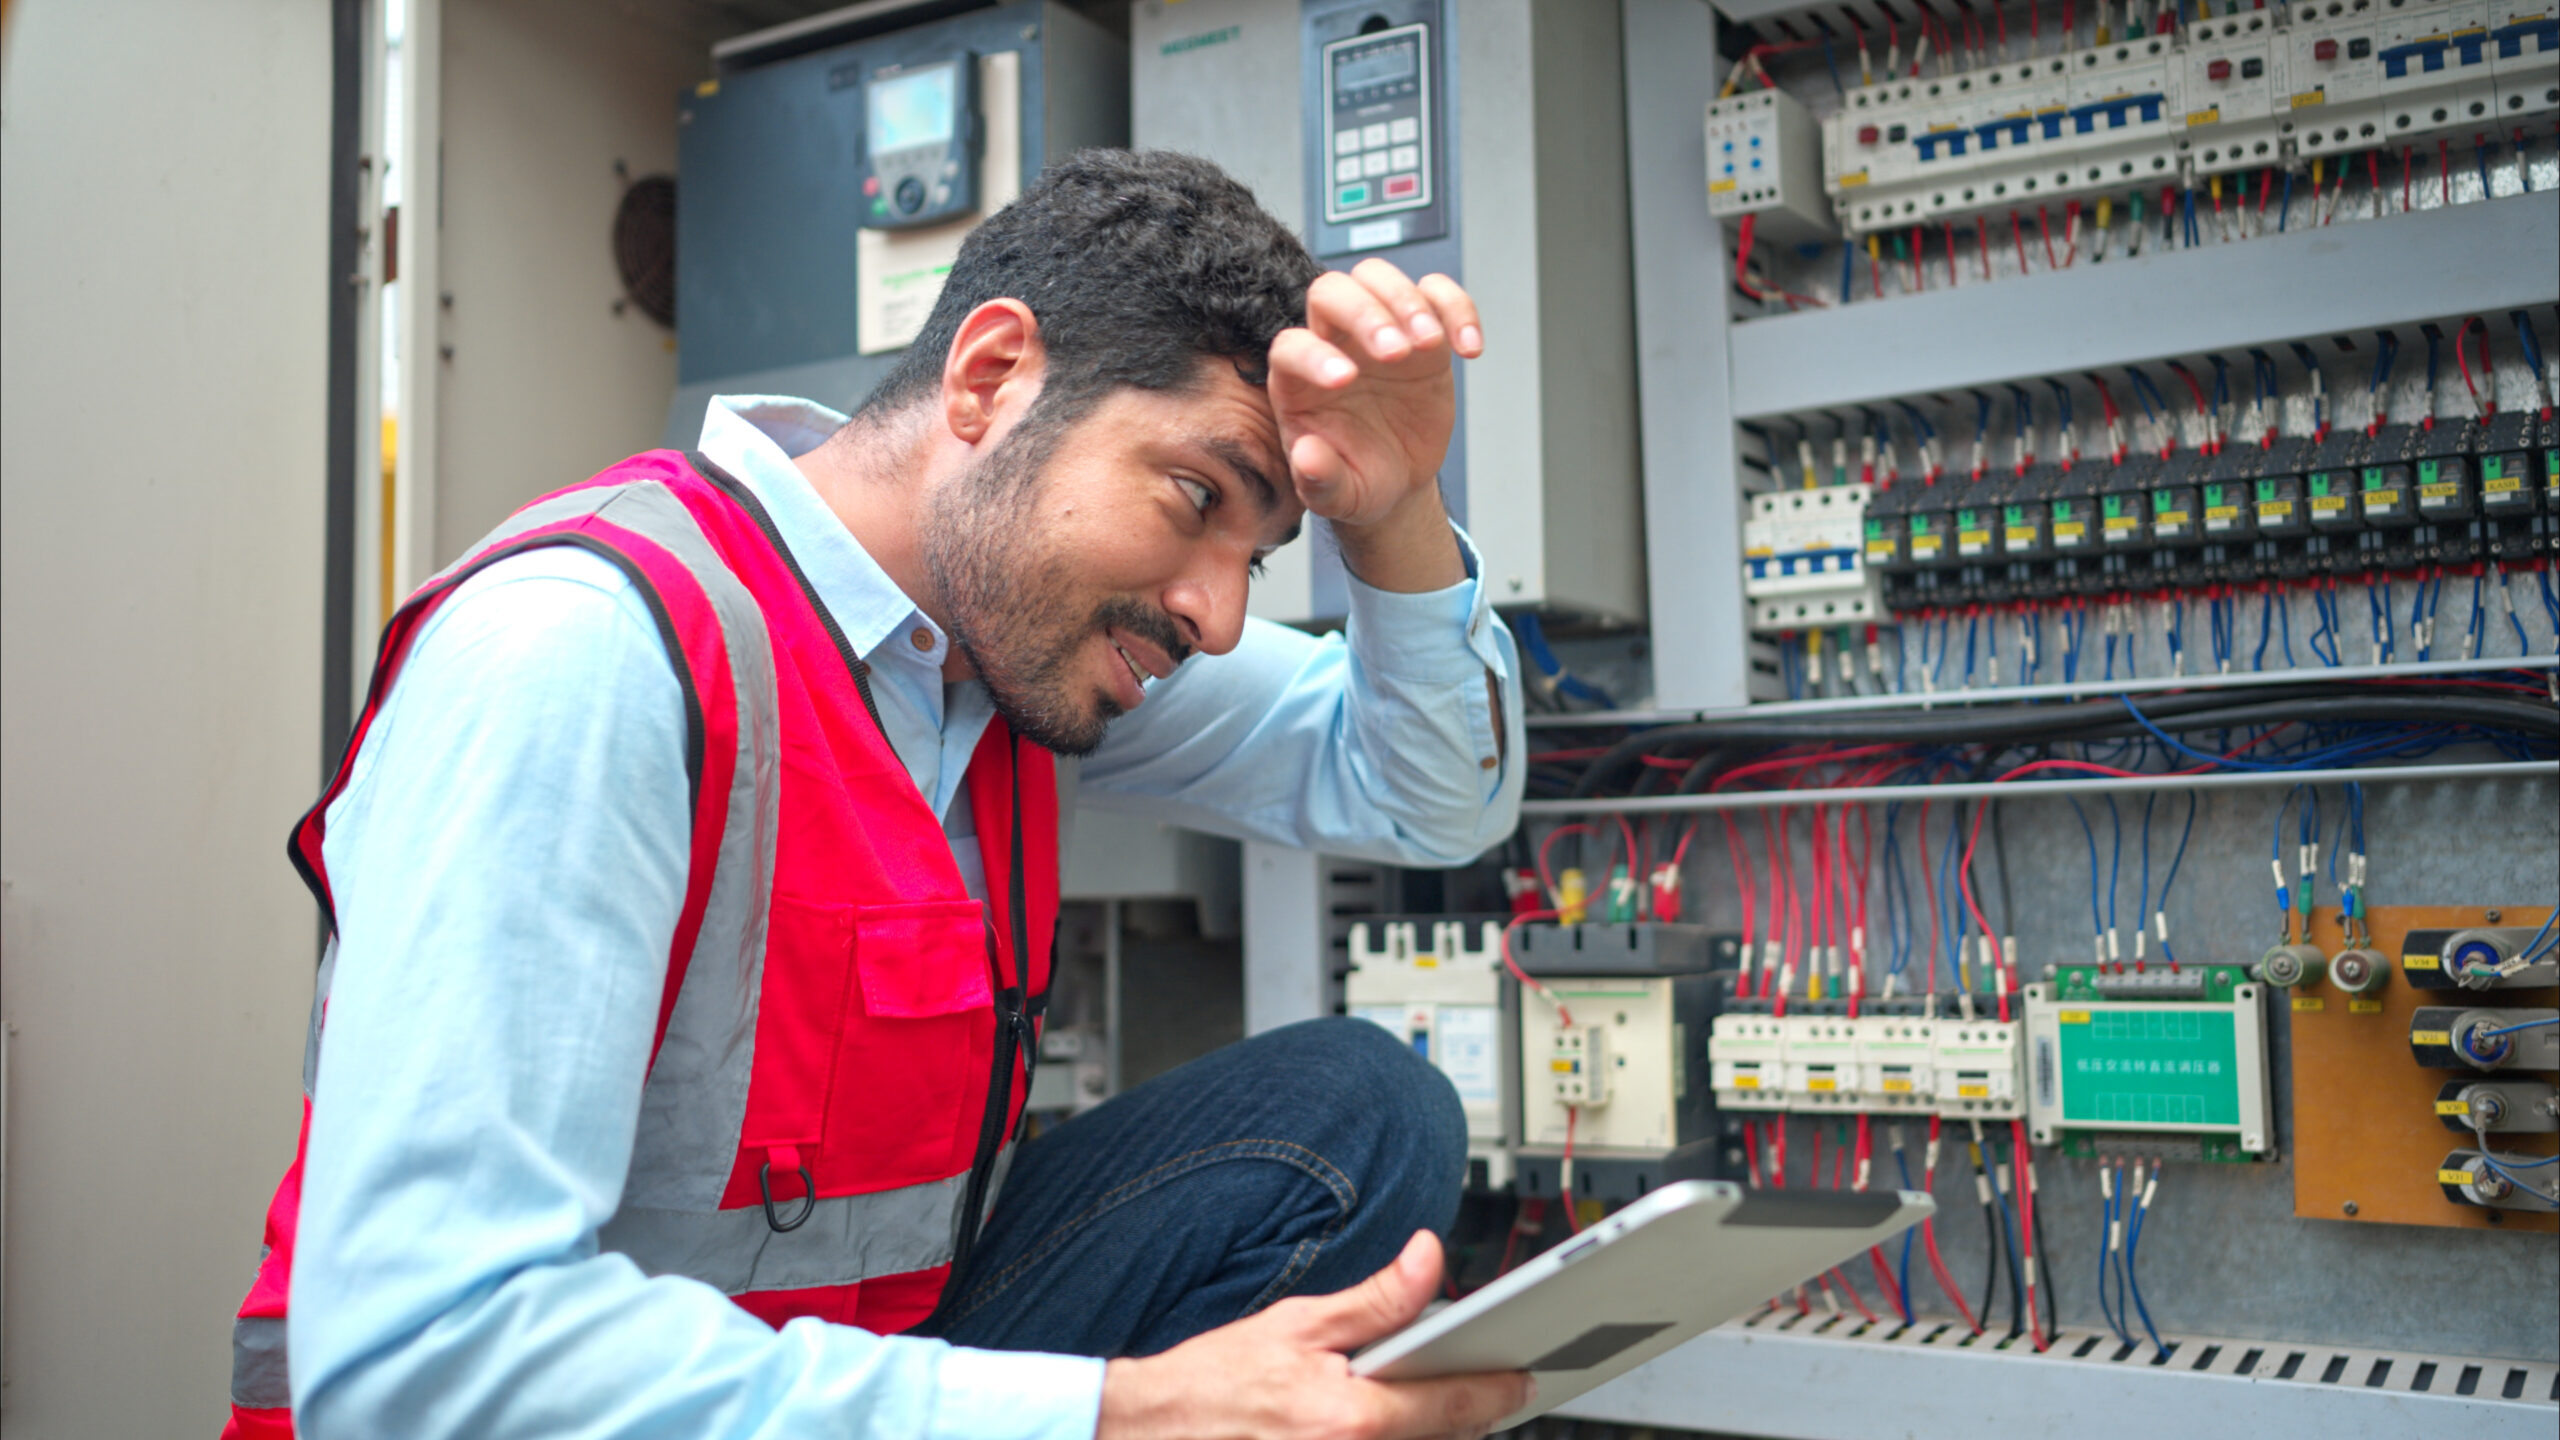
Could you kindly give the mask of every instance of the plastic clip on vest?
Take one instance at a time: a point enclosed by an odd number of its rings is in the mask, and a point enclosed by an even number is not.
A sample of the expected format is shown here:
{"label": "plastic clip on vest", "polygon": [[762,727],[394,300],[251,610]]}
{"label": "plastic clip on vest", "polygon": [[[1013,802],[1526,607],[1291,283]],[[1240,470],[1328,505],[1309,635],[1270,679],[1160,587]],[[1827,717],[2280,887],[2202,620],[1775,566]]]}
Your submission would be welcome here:
{"label": "plastic clip on vest", "polygon": [[[1006,877],[982,902],[968,895],[943,829],[888,743],[871,705],[867,673],[751,492],[701,456],[653,450],[528,505],[410,598],[386,627],[366,702],[337,775],[290,836],[289,855],[334,923],[323,849],[325,817],[423,624],[470,575],[528,548],[571,545],[596,553],[631,578],[655,619],[685,698],[692,825],[687,887],[672,945],[624,1201],[599,1238],[651,1274],[680,1273],[713,1285],[771,1325],[804,1315],[892,1334],[926,1320],[971,1248],[1019,1124],[1036,1052],[1058,905],[1058,817],[1053,756],[991,722],[965,777],[986,874]],[[236,1319],[230,1438],[268,1440],[292,1435],[284,1324],[303,1167],[299,1149],[267,1212],[261,1269]],[[305,1066],[304,1138],[336,947],[323,960]]]}

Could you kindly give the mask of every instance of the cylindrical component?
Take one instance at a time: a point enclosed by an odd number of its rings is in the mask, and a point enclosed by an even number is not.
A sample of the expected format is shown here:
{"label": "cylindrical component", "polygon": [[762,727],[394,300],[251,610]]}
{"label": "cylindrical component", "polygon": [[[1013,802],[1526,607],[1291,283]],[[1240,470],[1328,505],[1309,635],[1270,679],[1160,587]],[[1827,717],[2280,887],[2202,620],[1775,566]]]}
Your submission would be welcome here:
{"label": "cylindrical component", "polygon": [[2496,930],[2474,929],[2454,932],[2442,944],[2442,961],[2445,971],[2464,988],[2488,988],[2497,977],[2496,971],[2511,955],[2510,939]]}
{"label": "cylindrical component", "polygon": [[2327,966],[2326,956],[2318,948],[2308,945],[2279,945],[2267,951],[2257,966],[2258,978],[2269,985],[2283,990],[2318,983]]}
{"label": "cylindrical component", "polygon": [[2328,968],[2329,978],[2341,990],[2351,995],[2360,995],[2380,990],[2388,983],[2391,967],[2385,958],[2376,952],[2364,949],[2350,949],[2341,952],[2330,960]]}
{"label": "cylindrical component", "polygon": [[2451,1047],[2463,1061],[2479,1069],[2497,1069],[2513,1056],[2516,1048],[2513,1035],[2493,1033],[2506,1028],[2508,1018],[2505,1013],[2494,1011],[2469,1011],[2459,1015],[2450,1031]]}

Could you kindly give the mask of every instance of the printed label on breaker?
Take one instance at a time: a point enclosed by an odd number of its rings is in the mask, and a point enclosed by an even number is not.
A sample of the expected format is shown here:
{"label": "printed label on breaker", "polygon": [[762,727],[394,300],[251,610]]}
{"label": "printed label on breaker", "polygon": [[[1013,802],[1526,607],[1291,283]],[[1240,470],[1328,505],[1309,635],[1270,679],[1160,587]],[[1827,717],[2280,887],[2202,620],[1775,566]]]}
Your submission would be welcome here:
{"label": "printed label on breaker", "polygon": [[2410,1040],[2413,1045],[2423,1045],[2444,1046],[2450,1044],[2450,1033],[2445,1031],[2422,1030],[2413,1030],[2410,1035]]}
{"label": "printed label on breaker", "polygon": [[1440,1052],[1435,1058],[1465,1104],[1498,1104],[1500,1097],[1499,1008],[1479,1005],[1443,1005],[1438,1008],[1436,1029]]}
{"label": "printed label on breaker", "polygon": [[2440,968],[2440,957],[2433,954],[2406,953],[2402,957],[2403,968],[2409,970],[2434,970]]}
{"label": "printed label on breaker", "polygon": [[2440,1169],[2437,1173],[2438,1184],[2452,1186],[2463,1186],[2472,1183],[2473,1177],[2468,1171],[2452,1169]]}

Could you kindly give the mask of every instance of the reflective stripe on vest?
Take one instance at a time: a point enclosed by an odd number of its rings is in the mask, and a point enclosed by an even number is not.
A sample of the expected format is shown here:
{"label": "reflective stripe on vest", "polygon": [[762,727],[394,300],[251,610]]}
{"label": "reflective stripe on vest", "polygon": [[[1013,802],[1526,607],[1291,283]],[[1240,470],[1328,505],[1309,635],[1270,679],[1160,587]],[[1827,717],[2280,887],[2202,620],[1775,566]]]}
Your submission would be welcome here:
{"label": "reflective stripe on vest", "polygon": [[[327,911],[323,826],[377,712],[428,617],[477,570],[529,547],[575,545],[616,564],[648,604],[686,698],[692,857],[621,1205],[598,1238],[651,1274],[682,1274],[714,1285],[772,1324],[803,1313],[895,1332],[928,1313],[963,1242],[963,1212],[978,1177],[982,1220],[1011,1144],[977,1177],[987,1138],[1017,1129],[1041,997],[1057,903],[1055,777],[1047,752],[1021,745],[996,721],[970,762],[969,790],[987,870],[1013,882],[980,901],[967,897],[940,826],[877,729],[860,668],[752,494],[710,467],[653,451],[528,506],[413,595],[387,627],[374,681],[337,776],[296,830],[292,854]],[[268,1434],[289,1423],[284,1311],[299,1204],[300,1153],[268,1213],[268,1253],[235,1328],[234,1430]],[[303,1078],[311,1091],[338,954],[333,938],[316,985]],[[757,1198],[759,1167],[770,1173],[784,1224]]]}

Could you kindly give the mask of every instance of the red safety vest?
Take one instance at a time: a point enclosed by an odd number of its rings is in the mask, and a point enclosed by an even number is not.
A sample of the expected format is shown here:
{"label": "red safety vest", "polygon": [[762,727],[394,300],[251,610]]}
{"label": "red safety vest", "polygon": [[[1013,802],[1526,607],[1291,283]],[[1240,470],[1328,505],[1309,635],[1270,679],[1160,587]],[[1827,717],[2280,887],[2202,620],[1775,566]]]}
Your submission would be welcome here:
{"label": "red safety vest", "polygon": [[[752,494],[700,456],[654,450],[529,505],[411,597],[387,625],[366,703],[335,779],[293,831],[288,853],[334,922],[322,843],[326,814],[423,624],[466,578],[505,557],[538,546],[576,545],[615,564],[647,600],[686,700],[691,856],[623,1200],[599,1239],[649,1272],[682,1274],[714,1285],[771,1325],[804,1315],[892,1334],[925,1320],[972,1244],[1017,1129],[1034,1059],[1058,903],[1058,815],[1053,756],[992,721],[965,777],[989,890],[985,905],[967,894],[946,833],[884,737],[870,704],[868,676]],[[231,1437],[259,1440],[292,1435],[284,1324],[303,1166],[299,1147],[267,1213],[260,1271],[235,1321]],[[324,958],[306,1053],[303,1137],[335,949]]]}

